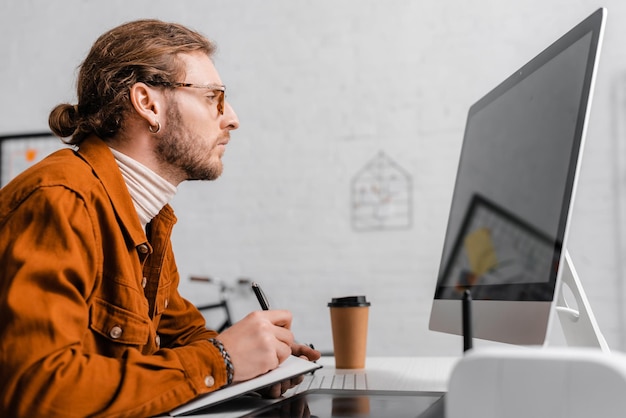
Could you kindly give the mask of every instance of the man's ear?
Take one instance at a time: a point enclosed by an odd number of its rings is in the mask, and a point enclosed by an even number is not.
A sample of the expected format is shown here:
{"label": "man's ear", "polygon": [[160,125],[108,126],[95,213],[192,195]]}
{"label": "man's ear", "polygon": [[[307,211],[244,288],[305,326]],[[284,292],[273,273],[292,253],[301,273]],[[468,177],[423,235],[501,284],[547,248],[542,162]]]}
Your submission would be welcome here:
{"label": "man's ear", "polygon": [[149,86],[142,82],[138,82],[131,87],[129,93],[131,102],[138,116],[146,120],[147,124],[150,126],[156,126],[159,122],[159,117],[164,114],[164,95],[159,89]]}

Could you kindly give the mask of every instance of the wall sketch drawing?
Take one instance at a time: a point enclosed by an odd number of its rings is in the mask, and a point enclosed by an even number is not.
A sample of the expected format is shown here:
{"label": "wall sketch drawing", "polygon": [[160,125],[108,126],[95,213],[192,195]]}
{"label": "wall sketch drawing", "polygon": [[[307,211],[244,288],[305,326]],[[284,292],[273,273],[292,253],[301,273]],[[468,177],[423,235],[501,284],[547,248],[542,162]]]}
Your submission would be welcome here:
{"label": "wall sketch drawing", "polygon": [[354,230],[359,231],[397,229],[409,229],[412,224],[412,179],[409,173],[381,151],[378,155],[365,165],[355,176],[352,181],[351,190],[352,201],[351,206],[352,226]]}

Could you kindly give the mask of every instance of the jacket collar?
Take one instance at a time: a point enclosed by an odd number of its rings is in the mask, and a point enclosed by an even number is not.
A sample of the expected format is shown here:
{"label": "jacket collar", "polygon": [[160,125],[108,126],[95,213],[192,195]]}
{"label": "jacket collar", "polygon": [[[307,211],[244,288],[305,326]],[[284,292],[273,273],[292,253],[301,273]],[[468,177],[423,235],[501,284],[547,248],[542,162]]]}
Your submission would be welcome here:
{"label": "jacket collar", "polygon": [[[95,174],[100,180],[104,187],[108,195],[114,209],[121,222],[122,227],[126,229],[135,246],[147,242],[146,234],[142,227],[126,185],[112,153],[106,143],[96,136],[90,136],[80,143],[78,150],[78,154],[91,166]],[[166,211],[172,211],[168,207]]]}

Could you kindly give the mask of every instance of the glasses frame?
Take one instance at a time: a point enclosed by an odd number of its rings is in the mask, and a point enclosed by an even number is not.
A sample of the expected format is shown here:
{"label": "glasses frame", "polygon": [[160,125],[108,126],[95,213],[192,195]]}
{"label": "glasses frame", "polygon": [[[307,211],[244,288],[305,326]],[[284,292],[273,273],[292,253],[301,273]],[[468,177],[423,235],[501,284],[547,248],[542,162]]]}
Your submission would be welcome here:
{"label": "glasses frame", "polygon": [[214,92],[218,101],[217,104],[217,109],[220,115],[224,115],[225,98],[225,94],[226,86],[224,85],[208,84],[210,85],[203,85],[191,83],[179,82],[160,82],[159,85],[172,88],[188,88],[203,89],[207,89]]}

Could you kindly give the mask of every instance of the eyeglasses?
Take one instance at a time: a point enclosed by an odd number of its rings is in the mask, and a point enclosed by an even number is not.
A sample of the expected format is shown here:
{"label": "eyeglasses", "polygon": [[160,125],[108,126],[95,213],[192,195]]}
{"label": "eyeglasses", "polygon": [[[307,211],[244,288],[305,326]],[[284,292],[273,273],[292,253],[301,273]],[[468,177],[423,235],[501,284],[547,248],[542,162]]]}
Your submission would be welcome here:
{"label": "eyeglasses", "polygon": [[225,92],[226,87],[218,85],[202,85],[190,83],[176,82],[161,82],[157,84],[164,86],[174,88],[186,88],[207,89],[213,92],[217,101],[217,109],[221,116],[224,114]]}

